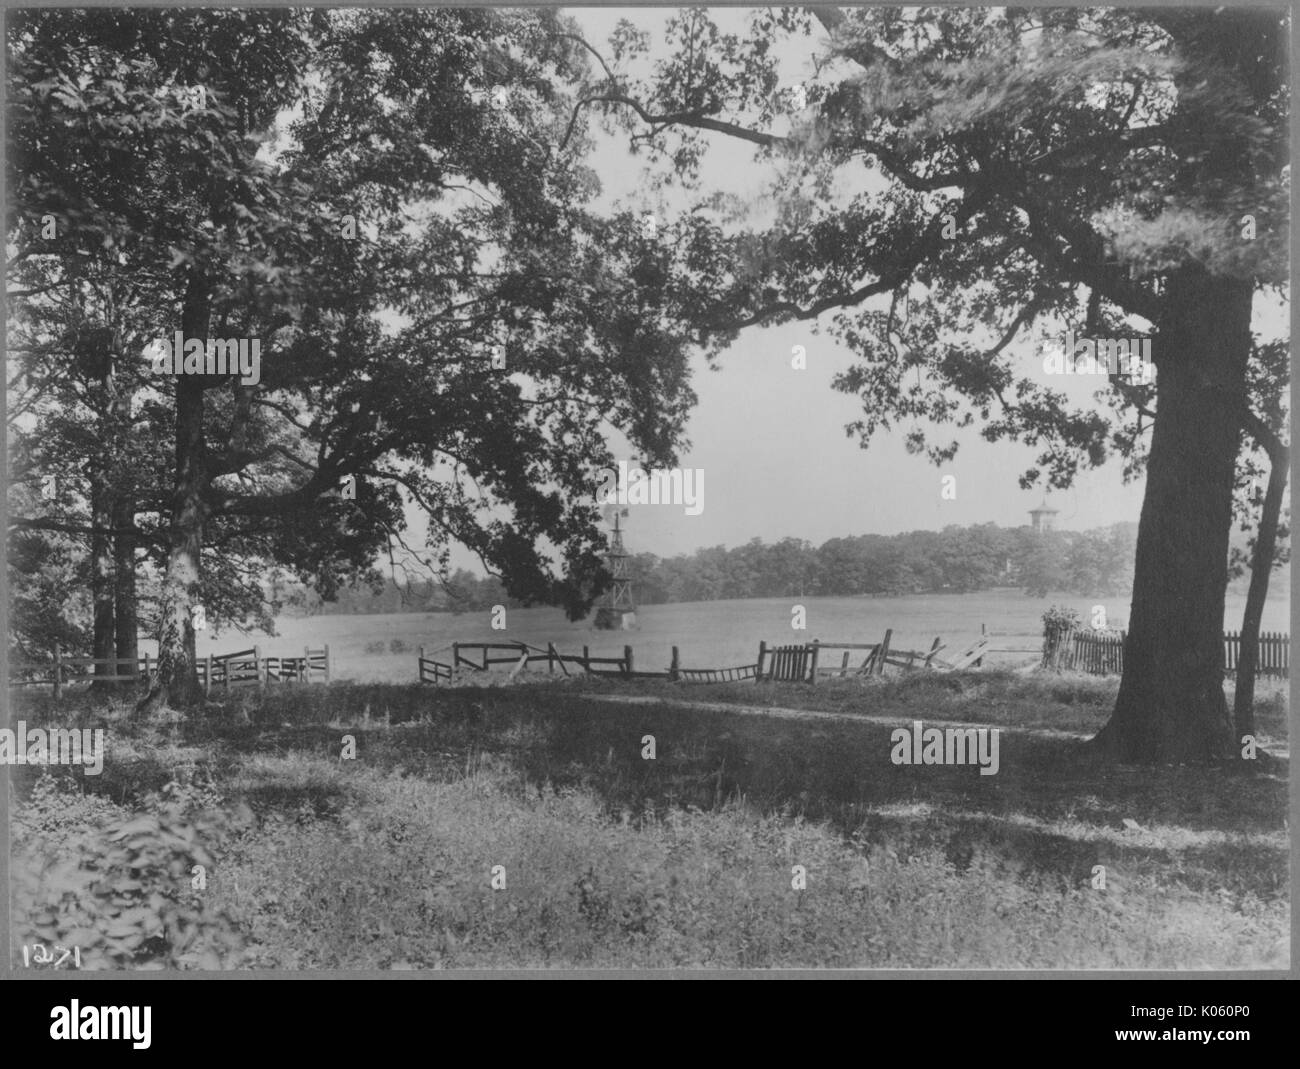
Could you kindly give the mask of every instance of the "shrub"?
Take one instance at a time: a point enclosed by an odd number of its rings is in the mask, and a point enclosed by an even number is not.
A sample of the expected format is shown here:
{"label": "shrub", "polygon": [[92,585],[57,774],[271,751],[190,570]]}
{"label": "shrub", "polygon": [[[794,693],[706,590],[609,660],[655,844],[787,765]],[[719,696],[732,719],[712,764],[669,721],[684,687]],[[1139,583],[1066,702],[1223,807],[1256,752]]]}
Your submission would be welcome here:
{"label": "shrub", "polygon": [[1069,651],[1069,638],[1080,622],[1076,611],[1067,607],[1052,605],[1042,616],[1044,627],[1043,667],[1060,668]]}
{"label": "shrub", "polygon": [[[222,811],[193,812],[193,789],[170,784],[159,794],[151,795],[145,812],[127,813],[101,799],[76,799],[52,777],[44,777],[14,815],[16,849],[13,854],[13,918],[16,943],[81,948],[81,968],[222,969],[239,965],[243,940],[228,917],[206,908],[196,866],[214,867],[211,850],[240,822]],[[62,838],[43,835],[44,828],[63,829]],[[65,821],[64,814],[80,809],[76,822]],[[82,829],[74,835],[66,832],[77,823]]]}

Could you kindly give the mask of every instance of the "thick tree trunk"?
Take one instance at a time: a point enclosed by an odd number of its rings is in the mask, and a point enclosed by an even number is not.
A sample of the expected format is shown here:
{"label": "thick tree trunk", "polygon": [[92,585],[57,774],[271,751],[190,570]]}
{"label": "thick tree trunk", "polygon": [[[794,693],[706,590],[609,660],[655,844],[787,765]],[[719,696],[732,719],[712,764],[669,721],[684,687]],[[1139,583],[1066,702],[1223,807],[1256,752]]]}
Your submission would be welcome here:
{"label": "thick tree trunk", "polygon": [[[165,706],[184,708],[197,704],[203,695],[197,679],[193,609],[200,604],[200,562],[206,513],[203,499],[207,483],[207,461],[203,426],[205,378],[197,375],[179,375],[176,380],[176,443],[169,560],[160,594],[158,674],[150,690],[137,706],[137,712],[147,715]],[[190,279],[182,316],[183,338],[207,341],[208,299],[204,277],[198,272]]]}
{"label": "thick tree trunk", "polygon": [[1234,700],[1235,741],[1239,746],[1242,736],[1255,734],[1253,706],[1259,650],[1259,634],[1273,563],[1281,508],[1288,476],[1288,465],[1285,459],[1273,458],[1251,563],[1251,577],[1240,631],[1240,650],[1237,667]]}
{"label": "thick tree trunk", "polygon": [[1157,407],[1147,467],[1147,481],[1137,540],[1133,593],[1120,690],[1112,717],[1094,741],[1109,755],[1126,762],[1207,762],[1232,754],[1232,728],[1224,694],[1223,626],[1234,478],[1245,408],[1245,371],[1250,349],[1251,281],[1207,277],[1203,272],[1184,270],[1170,275],[1165,295],[1166,312],[1152,346],[1157,373]]}
{"label": "thick tree trunk", "polygon": [[136,670],[138,662],[138,619],[134,552],[135,548],[134,511],[129,501],[120,497],[113,510],[114,539],[113,545],[115,582],[114,591],[116,656],[120,662],[120,674],[128,674]]}
{"label": "thick tree trunk", "polygon": [[176,474],[168,566],[160,594],[158,675],[148,695],[141,703],[139,711],[148,713],[167,705],[183,708],[197,703],[202,698],[196,672],[193,608],[199,604],[200,562],[204,516],[204,448],[202,422],[204,403],[203,386],[197,377],[179,377],[177,384],[177,435]]}

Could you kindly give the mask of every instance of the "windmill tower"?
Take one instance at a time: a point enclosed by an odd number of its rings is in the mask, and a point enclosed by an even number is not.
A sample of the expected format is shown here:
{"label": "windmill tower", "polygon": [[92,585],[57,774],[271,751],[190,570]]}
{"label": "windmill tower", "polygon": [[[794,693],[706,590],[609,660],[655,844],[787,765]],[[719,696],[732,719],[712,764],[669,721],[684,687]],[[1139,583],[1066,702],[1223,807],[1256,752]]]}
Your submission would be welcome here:
{"label": "windmill tower", "polygon": [[593,624],[596,629],[609,630],[628,630],[636,627],[636,617],[628,555],[623,544],[620,518],[629,514],[627,509],[611,508],[614,524],[610,550],[607,556],[607,565],[613,577],[613,585],[605,596],[604,603],[597,608]]}

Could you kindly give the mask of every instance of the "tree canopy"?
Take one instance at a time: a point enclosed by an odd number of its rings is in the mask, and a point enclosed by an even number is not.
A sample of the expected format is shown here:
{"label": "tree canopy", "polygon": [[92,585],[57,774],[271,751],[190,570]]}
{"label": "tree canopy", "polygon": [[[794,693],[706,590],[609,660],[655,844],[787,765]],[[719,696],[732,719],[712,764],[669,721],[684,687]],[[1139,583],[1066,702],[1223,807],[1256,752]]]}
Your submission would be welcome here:
{"label": "tree canopy", "polygon": [[[1244,429],[1278,469],[1285,402],[1277,340],[1252,336],[1254,297],[1282,297],[1287,279],[1288,173],[1285,17],[1271,10],[932,8],[871,8],[756,11],[747,34],[722,33],[708,10],[682,11],[667,24],[673,55],[639,72],[649,42],[626,23],[612,38],[583,106],[603,112],[668,169],[664,178],[694,184],[706,153],[738,141],[779,166],[772,221],[757,225],[719,198],[703,198],[675,231],[693,275],[695,321],[706,335],[733,338],[746,327],[802,320],[824,325],[859,358],[834,385],[863,399],[863,415],[850,429],[862,440],[915,420],[908,444],[941,464],[958,452],[942,428],[978,425],[987,440],[1013,438],[1040,448],[1038,461],[1021,479],[1060,487],[1116,453],[1147,480],[1136,554],[1134,608],[1119,703],[1101,743],[1128,759],[1203,759],[1234,753],[1222,690],[1222,620],[1230,521],[1248,502],[1237,467]],[[1095,338],[1146,336],[1153,342],[1154,382],[1111,375],[1107,396],[1094,406],[1075,406],[1036,369],[1026,374],[1022,339],[1041,323]],[[783,80],[778,43],[817,32],[814,72],[793,94]]]}
{"label": "tree canopy", "polygon": [[[612,463],[604,428],[617,426],[650,461],[672,462],[691,400],[684,336],[659,250],[630,215],[600,216],[588,207],[599,186],[583,160],[590,143],[570,101],[589,58],[556,12],[430,11],[31,11],[10,20],[10,279],[21,299],[27,420],[13,427],[20,470],[37,471],[47,428],[67,415],[67,397],[45,387],[70,371],[71,318],[98,332],[91,348],[126,395],[139,455],[118,483],[135,486],[132,527],[155,528],[165,563],[158,605],[165,679],[192,678],[192,612],[217,561],[278,562],[327,592],[367,569],[377,550],[401,546],[404,503],[415,502],[429,517],[430,543],[411,556],[441,565],[451,538],[475,550],[518,597],[562,603],[576,616],[600,590],[602,538],[590,494],[595,472]],[[186,338],[259,338],[263,357],[260,383],[219,375],[152,376],[141,350],[178,330]],[[71,485],[63,504],[88,527],[94,486]],[[16,518],[21,531],[47,530],[72,517],[45,509]],[[111,312],[87,296],[97,286],[116,295]],[[355,502],[339,495],[347,477],[355,478]],[[103,397],[82,400],[103,415]]]}

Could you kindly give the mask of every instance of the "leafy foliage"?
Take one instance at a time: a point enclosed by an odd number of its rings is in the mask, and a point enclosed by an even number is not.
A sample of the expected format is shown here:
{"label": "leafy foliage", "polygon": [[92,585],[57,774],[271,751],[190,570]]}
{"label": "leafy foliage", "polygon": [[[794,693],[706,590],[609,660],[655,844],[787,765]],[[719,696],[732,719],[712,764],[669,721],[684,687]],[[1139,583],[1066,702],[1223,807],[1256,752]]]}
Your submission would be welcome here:
{"label": "leafy foliage", "polygon": [[16,942],[81,947],[82,969],[222,969],[238,965],[243,939],[226,916],[208,907],[203,893],[192,889],[194,866],[215,867],[213,852],[240,820],[219,810],[195,811],[195,791],[172,782],[148,801],[146,811],[119,815],[115,805],[70,791],[52,776],[38,780],[28,799],[14,809],[13,914]]}
{"label": "leafy foliage", "polygon": [[[1287,275],[1286,63],[1274,13],[1223,13],[878,7],[845,11],[755,12],[746,34],[721,34],[708,11],[683,12],[667,23],[674,56],[644,71],[644,42],[625,29],[610,41],[617,66],[591,85],[587,99],[669,167],[660,178],[693,187],[711,134],[750,144],[779,170],[770,194],[775,220],[766,230],[746,225],[717,198],[704,198],[682,226],[692,247],[697,322],[732,339],[744,326],[830,318],[832,334],[859,357],[833,384],[863,400],[863,416],[848,427],[865,447],[876,434],[914,421],[909,447],[945,464],[958,450],[942,429],[979,425],[986,440],[1016,439],[1043,450],[1021,483],[1061,485],[1118,453],[1132,475],[1143,466],[1155,388],[1113,383],[1105,398],[1114,410],[1070,406],[1065,394],[1024,371],[1027,341],[1036,323],[1108,334],[1132,332],[1134,319],[1158,323],[1169,275],[1186,269],[1254,280],[1259,292],[1275,292]],[[803,84],[808,107],[795,115],[775,103],[783,76],[778,44],[796,47],[819,27],[830,35]],[[1266,352],[1273,339],[1259,338],[1252,361],[1252,397],[1261,413],[1282,404],[1287,372]],[[1256,223],[1252,241],[1240,236],[1247,213]],[[1225,159],[1227,177],[1207,175]]]}
{"label": "leafy foliage", "polygon": [[[454,538],[478,553],[516,597],[584,610],[604,582],[599,523],[590,499],[596,472],[611,463],[603,425],[612,421],[651,462],[673,463],[691,402],[680,292],[669,283],[668,252],[644,238],[631,215],[595,215],[585,120],[573,122],[572,91],[589,58],[556,12],[425,11],[48,11],[22,13],[10,23],[9,277],[16,299],[20,405],[11,415],[16,484],[53,470],[65,489],[52,505],[14,498],[17,529],[36,539],[64,530],[84,544],[105,526],[95,501],[104,496],[128,508],[148,575],[169,575],[158,596],[203,602],[215,623],[267,624],[262,577],[280,567],[332,598],[342,585],[373,579],[377,552],[437,572]],[[138,355],[147,343],[189,322],[194,335],[261,339],[263,381],[247,387],[231,376],[158,378]],[[410,548],[402,538],[409,506],[428,517],[428,545]],[[355,502],[337,493],[343,476],[357,478]],[[178,566],[177,547],[199,558]]]}

